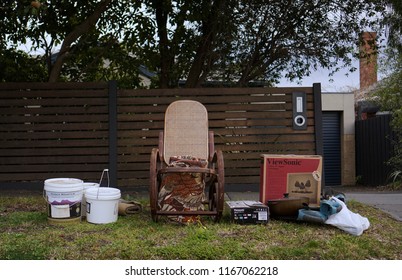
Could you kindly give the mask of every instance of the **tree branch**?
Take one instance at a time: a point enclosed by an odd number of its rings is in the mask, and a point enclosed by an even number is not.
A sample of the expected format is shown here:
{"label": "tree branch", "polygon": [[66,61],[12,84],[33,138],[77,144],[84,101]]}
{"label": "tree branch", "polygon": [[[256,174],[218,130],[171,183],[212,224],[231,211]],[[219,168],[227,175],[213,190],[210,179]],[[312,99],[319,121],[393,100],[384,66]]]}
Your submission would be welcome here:
{"label": "tree branch", "polygon": [[109,4],[116,0],[104,0],[99,4],[95,10],[87,19],[77,26],[66,36],[60,49],[59,54],[49,74],[49,82],[56,82],[60,76],[60,75],[64,60],[68,54],[69,50],[74,42],[81,36],[85,34],[94,27],[102,14],[107,8]]}

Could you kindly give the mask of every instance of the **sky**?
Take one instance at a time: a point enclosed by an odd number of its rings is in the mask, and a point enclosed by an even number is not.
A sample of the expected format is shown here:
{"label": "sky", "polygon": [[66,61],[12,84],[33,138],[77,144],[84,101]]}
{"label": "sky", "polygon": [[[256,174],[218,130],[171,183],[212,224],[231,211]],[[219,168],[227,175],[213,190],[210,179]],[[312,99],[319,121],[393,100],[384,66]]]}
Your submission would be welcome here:
{"label": "sky", "polygon": [[[300,83],[295,82],[291,82],[286,79],[282,79],[279,84],[275,85],[278,87],[297,86],[304,86],[311,87],[313,83],[321,83],[321,92],[349,92],[354,90],[359,89],[360,85],[359,78],[359,70],[352,72],[345,68],[334,74],[334,76],[329,76],[330,71],[326,69],[318,69],[314,71],[307,77],[303,77]],[[355,60],[352,65],[358,69],[359,65],[359,61]]]}
{"label": "sky", "polygon": [[[291,82],[286,79],[282,79],[276,86],[280,87],[295,86],[306,86],[311,87],[313,83],[321,83],[321,92],[350,92],[356,90],[360,88],[359,73],[359,60],[356,58],[352,58],[352,63],[351,67],[357,68],[357,70],[353,72],[347,71],[350,67],[341,69],[331,77],[329,75],[330,71],[322,68],[311,72],[310,76],[302,78],[301,83]],[[385,46],[386,38],[384,37],[379,40],[382,44],[380,50],[378,58],[378,71],[377,76],[378,82],[387,75],[386,74],[381,63],[384,59],[384,55],[381,51]]]}

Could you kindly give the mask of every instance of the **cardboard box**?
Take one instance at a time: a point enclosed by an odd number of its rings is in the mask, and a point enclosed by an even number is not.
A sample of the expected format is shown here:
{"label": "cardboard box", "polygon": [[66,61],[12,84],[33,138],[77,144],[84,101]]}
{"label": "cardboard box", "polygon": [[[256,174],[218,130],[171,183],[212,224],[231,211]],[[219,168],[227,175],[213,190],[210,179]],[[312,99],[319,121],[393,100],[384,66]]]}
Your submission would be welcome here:
{"label": "cardboard box", "polygon": [[322,157],[318,155],[286,155],[264,154],[262,156],[260,183],[260,201],[264,203],[271,199],[276,199],[283,198],[285,193],[289,193],[289,197],[308,197],[310,206],[319,206],[321,194],[322,159]]}
{"label": "cardboard box", "polygon": [[226,201],[227,204],[231,210],[231,220],[236,223],[241,224],[264,224],[268,223],[269,217],[269,210],[268,206],[258,201],[248,201],[245,200],[241,201]]}

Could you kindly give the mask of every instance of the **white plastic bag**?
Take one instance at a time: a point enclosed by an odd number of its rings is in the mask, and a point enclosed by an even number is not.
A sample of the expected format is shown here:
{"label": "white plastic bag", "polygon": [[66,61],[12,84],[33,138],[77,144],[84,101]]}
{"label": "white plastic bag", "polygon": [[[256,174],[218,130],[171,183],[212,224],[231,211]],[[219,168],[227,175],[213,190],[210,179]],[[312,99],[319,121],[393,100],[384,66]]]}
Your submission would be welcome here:
{"label": "white plastic bag", "polygon": [[344,202],[333,196],[332,199],[336,201],[342,205],[342,210],[339,212],[330,216],[324,223],[332,225],[353,235],[358,236],[362,234],[364,230],[368,229],[370,225],[369,221],[366,217],[362,217],[361,215],[354,213],[349,210]]}

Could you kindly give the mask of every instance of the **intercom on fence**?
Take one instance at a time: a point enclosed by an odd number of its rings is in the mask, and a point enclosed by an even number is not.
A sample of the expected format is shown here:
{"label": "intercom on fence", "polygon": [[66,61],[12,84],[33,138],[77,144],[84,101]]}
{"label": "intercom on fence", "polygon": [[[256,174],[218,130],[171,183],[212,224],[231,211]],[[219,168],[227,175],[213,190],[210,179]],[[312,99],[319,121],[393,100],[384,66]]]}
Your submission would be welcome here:
{"label": "intercom on fence", "polygon": [[306,93],[302,92],[293,92],[292,94],[293,108],[293,129],[298,130],[303,130],[307,129],[307,110]]}

